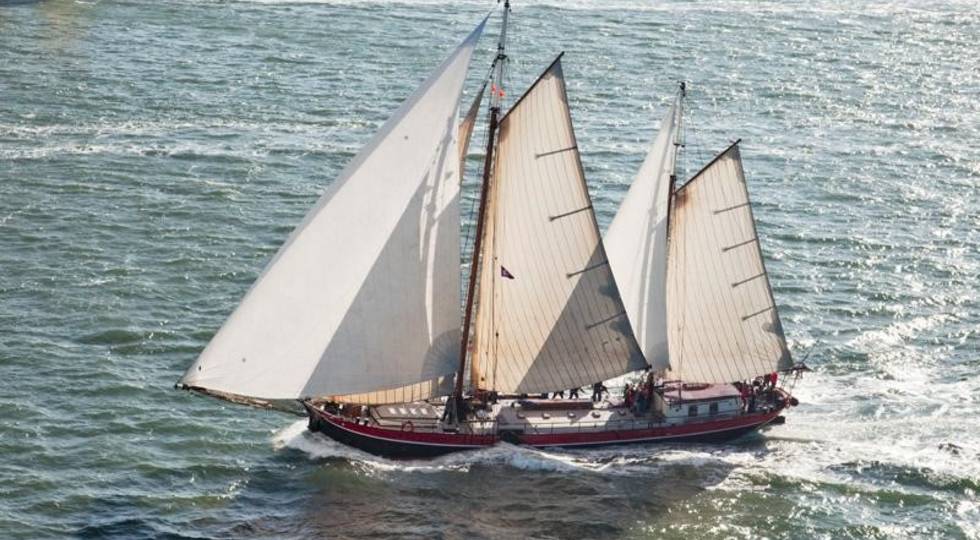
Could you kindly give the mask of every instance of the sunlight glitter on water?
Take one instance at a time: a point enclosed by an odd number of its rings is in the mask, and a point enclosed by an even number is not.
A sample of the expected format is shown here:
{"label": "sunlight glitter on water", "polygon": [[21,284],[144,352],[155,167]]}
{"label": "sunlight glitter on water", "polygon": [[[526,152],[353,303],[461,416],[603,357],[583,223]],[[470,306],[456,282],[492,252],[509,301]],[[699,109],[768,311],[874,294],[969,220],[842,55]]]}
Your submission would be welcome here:
{"label": "sunlight glitter on water", "polygon": [[[354,537],[979,538],[980,388],[980,126],[979,16],[973,1],[752,2],[741,0],[653,3],[580,1],[515,4],[510,47],[514,97],[558,51],[565,50],[573,117],[597,216],[607,226],[638,166],[678,80],[688,81],[689,95],[681,173],[692,173],[734,138],[743,137],[745,166],[768,266],[792,349],[815,369],[794,389],[801,402],[782,425],[724,447],[661,446],[557,452],[505,446],[426,462],[391,462],[348,449],[305,430],[305,422],[174,392],[172,384],[207,342],[290,230],[382,121],[493,2],[281,1],[86,2],[51,0],[0,6],[0,377],[7,383],[0,398],[0,531],[12,538],[83,536],[154,537]],[[470,208],[480,156],[470,153],[462,207]],[[490,39],[481,44],[480,62],[493,54]]]}

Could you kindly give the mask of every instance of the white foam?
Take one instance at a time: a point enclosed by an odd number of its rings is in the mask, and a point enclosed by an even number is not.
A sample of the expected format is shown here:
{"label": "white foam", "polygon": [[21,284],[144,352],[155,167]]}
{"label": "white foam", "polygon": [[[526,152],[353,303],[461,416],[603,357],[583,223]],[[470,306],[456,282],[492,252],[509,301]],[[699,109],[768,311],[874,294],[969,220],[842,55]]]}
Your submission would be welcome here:
{"label": "white foam", "polygon": [[884,379],[861,373],[829,376],[818,372],[809,374],[795,389],[802,406],[787,412],[787,424],[766,429],[758,443],[717,445],[646,445],[568,450],[541,450],[504,444],[480,450],[453,454],[431,460],[395,461],[368,455],[307,431],[302,420],[283,429],[274,438],[278,447],[290,447],[305,452],[311,459],[340,458],[354,463],[364,474],[383,475],[410,473],[466,472],[475,466],[503,466],[522,470],[577,474],[650,476],[655,479],[680,466],[698,469],[697,481],[707,489],[732,491],[765,490],[771,477],[806,484],[845,485],[859,493],[874,493],[880,490],[935,497],[957,508],[957,520],[966,531],[977,531],[973,523],[980,512],[977,495],[969,487],[961,492],[939,489],[914,481],[893,480],[893,475],[918,474],[929,484],[943,484],[966,479],[980,483],[980,436],[963,428],[972,424],[958,403],[970,404],[980,392],[980,381],[970,380],[939,384],[931,373],[922,373],[924,378]]}
{"label": "white foam", "polygon": [[372,455],[334,441],[325,436],[307,430],[306,421],[302,419],[276,432],[272,438],[275,449],[288,448],[302,451],[312,459],[339,458],[357,462],[375,471],[433,472],[449,470],[468,470],[473,464],[505,464],[525,470],[543,470],[556,471],[580,468],[587,469],[587,464],[577,464],[574,458],[506,444],[473,451],[455,453],[429,460],[390,460]]}
{"label": "white foam", "polygon": [[568,450],[552,449],[544,450],[502,443],[478,450],[454,453],[428,460],[391,460],[372,455],[336,442],[323,435],[306,430],[306,421],[298,421],[275,433],[272,440],[275,449],[288,448],[305,452],[310,459],[338,458],[354,462],[369,472],[408,472],[429,473],[447,471],[465,472],[475,465],[499,465],[527,471],[576,472],[617,475],[658,472],[663,467],[686,465],[699,467],[726,463],[726,456],[733,452],[720,447],[693,446],[689,449],[677,446],[647,445]]}

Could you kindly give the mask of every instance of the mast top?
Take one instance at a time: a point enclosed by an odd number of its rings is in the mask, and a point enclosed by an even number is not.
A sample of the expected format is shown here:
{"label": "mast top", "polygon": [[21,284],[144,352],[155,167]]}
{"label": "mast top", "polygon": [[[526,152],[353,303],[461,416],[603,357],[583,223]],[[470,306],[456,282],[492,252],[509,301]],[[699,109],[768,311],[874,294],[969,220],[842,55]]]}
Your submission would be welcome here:
{"label": "mast top", "polygon": [[670,190],[673,191],[673,186],[677,180],[677,167],[679,158],[679,154],[684,145],[682,138],[682,131],[681,127],[683,118],[683,101],[686,96],[686,82],[682,80],[679,83],[679,87],[675,113],[676,113],[673,145],[674,147],[674,154],[670,164],[671,168],[670,179],[672,185]]}
{"label": "mast top", "polygon": [[504,65],[507,59],[505,52],[505,46],[508,17],[510,10],[510,0],[504,0],[503,16],[500,36],[498,42],[497,55],[494,61],[494,66],[493,81],[491,89],[490,109],[499,111],[504,95],[503,85],[504,71]]}
{"label": "mast top", "polygon": [[469,282],[467,290],[458,366],[452,398],[453,405],[449,410],[453,421],[459,421],[463,415],[462,403],[463,393],[463,383],[476,290],[477,275],[481,252],[491,174],[496,144],[496,132],[500,110],[500,105],[504,95],[502,84],[506,59],[505,46],[507,23],[510,6],[509,0],[505,0],[500,36],[498,42],[497,55],[491,67],[492,76],[487,147],[484,158],[483,177],[480,194],[480,200],[470,270]]}

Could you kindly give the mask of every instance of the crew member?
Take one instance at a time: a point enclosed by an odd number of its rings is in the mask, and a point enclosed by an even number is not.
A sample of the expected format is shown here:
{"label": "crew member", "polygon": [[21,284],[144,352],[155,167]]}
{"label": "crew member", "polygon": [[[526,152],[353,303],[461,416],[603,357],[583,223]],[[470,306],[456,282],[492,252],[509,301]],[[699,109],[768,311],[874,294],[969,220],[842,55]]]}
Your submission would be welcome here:
{"label": "crew member", "polygon": [[592,402],[598,402],[602,400],[603,393],[607,391],[607,389],[601,381],[594,383],[593,387]]}

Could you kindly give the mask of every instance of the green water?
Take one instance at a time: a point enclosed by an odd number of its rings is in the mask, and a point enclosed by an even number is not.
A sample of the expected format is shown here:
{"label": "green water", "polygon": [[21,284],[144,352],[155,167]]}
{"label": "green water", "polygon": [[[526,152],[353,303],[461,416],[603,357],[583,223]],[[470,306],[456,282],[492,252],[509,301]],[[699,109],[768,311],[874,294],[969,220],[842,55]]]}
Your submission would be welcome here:
{"label": "green water", "polygon": [[[727,446],[675,446],[546,453],[506,446],[427,462],[397,463],[366,456],[305,432],[298,418],[238,407],[172,390],[173,384],[215,331],[292,227],[395,106],[492,6],[493,2],[53,1],[0,3],[0,510],[0,537],[245,538],[319,537],[518,538],[980,538],[980,350],[980,11],[973,2],[700,1],[515,3],[511,33],[511,100],[562,50],[581,153],[601,224],[608,224],[680,79],[690,84],[683,171],[693,172],[738,136],[783,323],[797,357],[813,345],[812,372],[796,389],[802,403],[783,425]],[[471,74],[475,83],[491,58],[492,39],[484,39]],[[463,210],[474,197],[470,178]]]}

